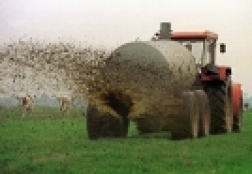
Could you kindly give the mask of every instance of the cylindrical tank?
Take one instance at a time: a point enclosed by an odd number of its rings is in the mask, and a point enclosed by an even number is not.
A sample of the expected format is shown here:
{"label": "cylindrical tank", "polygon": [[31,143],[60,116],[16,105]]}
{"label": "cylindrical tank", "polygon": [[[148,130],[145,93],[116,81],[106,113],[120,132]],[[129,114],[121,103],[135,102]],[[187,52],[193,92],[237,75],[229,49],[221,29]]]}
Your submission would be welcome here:
{"label": "cylindrical tank", "polygon": [[191,53],[183,46],[180,43],[169,40],[157,40],[159,41],[135,42],[125,44],[114,50],[106,61],[104,67],[99,71],[99,75],[96,76],[92,84],[88,85],[91,94],[89,100],[101,110],[109,112],[113,115],[118,116],[123,114],[132,119],[148,115],[159,117],[164,117],[173,112],[173,107],[178,100],[182,91],[190,88],[195,80],[196,74],[196,67],[195,60]]}

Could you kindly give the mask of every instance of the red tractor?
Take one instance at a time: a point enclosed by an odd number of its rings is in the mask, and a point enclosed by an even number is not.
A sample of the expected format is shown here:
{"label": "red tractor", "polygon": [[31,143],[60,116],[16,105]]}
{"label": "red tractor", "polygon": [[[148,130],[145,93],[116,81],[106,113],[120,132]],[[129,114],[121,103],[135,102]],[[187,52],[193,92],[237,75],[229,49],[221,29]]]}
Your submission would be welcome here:
{"label": "red tractor", "polygon": [[196,32],[178,32],[172,31],[170,23],[161,23],[160,33],[156,34],[157,38],[144,42],[138,41],[125,44],[114,50],[106,61],[104,67],[99,75],[94,79],[93,91],[99,91],[99,95],[95,96],[95,100],[90,100],[87,112],[87,129],[90,139],[95,139],[101,137],[126,137],[130,119],[135,122],[140,133],[166,131],[170,131],[173,139],[194,138],[210,134],[217,134],[235,132],[240,132],[242,124],[242,115],[243,105],[241,84],[233,82],[231,77],[232,73],[232,67],[216,65],[216,45],[220,45],[220,52],[223,53],[227,50],[225,44],[217,44],[218,35],[210,31]]}
{"label": "red tractor", "polygon": [[[194,85],[194,89],[201,89],[207,94],[210,106],[211,119],[210,130],[212,134],[224,133],[233,131],[238,132],[241,130],[242,118],[242,110],[243,105],[241,84],[232,81],[231,77],[232,71],[231,67],[220,65],[216,65],[216,48],[218,36],[217,34],[210,31],[205,31],[201,32],[170,32],[170,38],[171,40],[179,42],[187,48],[192,53],[196,60],[196,64],[199,72]],[[226,52],[226,48],[225,44],[221,43],[220,46],[220,52],[222,53]],[[167,34],[161,32],[159,39],[163,38],[162,33],[165,38]]]}

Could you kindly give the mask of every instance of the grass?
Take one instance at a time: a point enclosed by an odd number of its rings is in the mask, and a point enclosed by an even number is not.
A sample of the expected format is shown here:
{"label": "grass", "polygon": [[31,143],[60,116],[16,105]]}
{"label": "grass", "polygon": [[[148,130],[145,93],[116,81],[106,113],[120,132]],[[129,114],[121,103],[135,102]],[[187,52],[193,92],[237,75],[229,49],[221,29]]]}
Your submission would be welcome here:
{"label": "grass", "polygon": [[[235,173],[249,174],[252,173],[252,168],[251,164],[252,158],[252,112],[246,112],[244,115],[244,125],[242,133],[234,133],[223,135],[211,135],[207,137],[193,140],[188,139],[177,141],[173,141],[169,139],[169,133],[138,135],[133,123],[131,125],[128,138],[122,139],[101,139],[94,141],[88,140],[85,125],[85,117],[81,116],[83,111],[82,110],[72,109],[70,116],[61,116],[59,112],[53,108],[39,108],[31,115],[22,120],[19,116],[21,114],[14,108],[0,112],[2,118],[0,121],[0,173],[78,173],[101,174],[116,173],[134,174],[149,173],[153,174],[174,173],[213,173],[226,173],[230,174]],[[55,114],[52,117],[51,113]]]}

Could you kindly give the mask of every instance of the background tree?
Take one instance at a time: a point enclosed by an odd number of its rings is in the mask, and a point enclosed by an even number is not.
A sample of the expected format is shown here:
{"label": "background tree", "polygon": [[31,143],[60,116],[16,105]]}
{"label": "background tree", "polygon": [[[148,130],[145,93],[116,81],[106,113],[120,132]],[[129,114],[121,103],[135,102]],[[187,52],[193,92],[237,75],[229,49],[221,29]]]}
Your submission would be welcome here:
{"label": "background tree", "polygon": [[244,103],[244,108],[245,110],[249,109],[249,103]]}

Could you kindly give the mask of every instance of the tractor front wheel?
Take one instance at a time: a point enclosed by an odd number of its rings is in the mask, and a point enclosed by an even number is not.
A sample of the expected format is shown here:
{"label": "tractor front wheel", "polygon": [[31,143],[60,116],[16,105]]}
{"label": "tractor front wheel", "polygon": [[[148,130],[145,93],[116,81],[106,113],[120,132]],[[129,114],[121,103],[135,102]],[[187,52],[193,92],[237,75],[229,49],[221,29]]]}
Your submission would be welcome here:
{"label": "tractor front wheel", "polygon": [[242,93],[240,97],[240,102],[238,114],[234,114],[233,121],[233,131],[236,132],[240,132],[241,130],[242,125],[243,109],[243,102]]}

